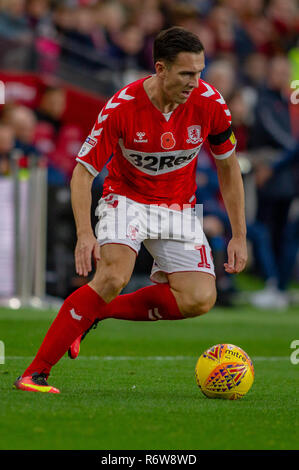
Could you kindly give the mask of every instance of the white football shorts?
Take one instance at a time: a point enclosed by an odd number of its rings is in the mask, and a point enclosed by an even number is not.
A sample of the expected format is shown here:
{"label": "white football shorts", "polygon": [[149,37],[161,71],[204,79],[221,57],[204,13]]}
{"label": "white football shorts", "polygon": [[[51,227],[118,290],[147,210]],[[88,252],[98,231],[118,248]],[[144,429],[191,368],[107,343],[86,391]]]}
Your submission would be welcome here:
{"label": "white football shorts", "polygon": [[96,230],[96,235],[100,245],[111,244],[123,244],[129,246],[138,255],[142,242],[154,259],[150,278],[153,282],[160,283],[168,282],[167,274],[179,272],[188,272],[192,271],[205,272],[215,276],[213,260],[210,247],[202,228],[201,217],[196,212],[195,208],[178,209],[149,204],[142,204],[122,196],[111,194],[99,200],[96,214],[99,218]]}

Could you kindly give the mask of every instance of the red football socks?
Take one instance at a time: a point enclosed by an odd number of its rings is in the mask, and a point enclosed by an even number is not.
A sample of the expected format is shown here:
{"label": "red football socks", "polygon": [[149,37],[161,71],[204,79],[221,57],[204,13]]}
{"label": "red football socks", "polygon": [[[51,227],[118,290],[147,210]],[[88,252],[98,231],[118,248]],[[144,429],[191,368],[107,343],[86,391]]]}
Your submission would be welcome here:
{"label": "red football socks", "polygon": [[179,309],[175,298],[168,284],[159,284],[142,288],[133,293],[120,295],[113,300],[108,304],[106,309],[102,310],[100,317],[101,319],[108,318],[112,318],[137,321],[170,320],[175,320],[184,318]]}
{"label": "red football socks", "polygon": [[91,326],[96,319],[112,318],[137,321],[175,320],[184,318],[179,309],[176,301],[168,284],[160,284],[142,288],[133,293],[120,295],[108,304],[90,287],[86,285],[80,288],[70,295],[65,301],[45,337],[35,358],[28,368],[22,373],[23,377],[28,376],[35,372],[44,373],[48,376],[53,365],[55,365],[66,352],[73,341]]}
{"label": "red football socks", "polygon": [[49,374],[52,366],[56,364],[65,353],[74,340],[93,324],[94,320],[100,316],[101,310],[105,309],[107,305],[95,291],[87,285],[85,285],[74,292],[65,300],[58,314],[47,333],[34,360],[24,372],[23,377],[28,376],[35,372]]}

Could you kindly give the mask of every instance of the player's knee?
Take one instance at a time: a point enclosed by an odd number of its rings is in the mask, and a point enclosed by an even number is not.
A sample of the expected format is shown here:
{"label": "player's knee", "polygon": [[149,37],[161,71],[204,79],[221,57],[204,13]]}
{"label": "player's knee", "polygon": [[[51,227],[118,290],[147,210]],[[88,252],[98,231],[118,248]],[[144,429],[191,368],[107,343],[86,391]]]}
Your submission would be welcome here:
{"label": "player's knee", "polygon": [[124,275],[120,274],[113,273],[111,274],[107,274],[107,276],[105,276],[104,283],[106,287],[106,290],[109,291],[110,295],[115,296],[117,296],[126,285],[127,285],[128,281]]}
{"label": "player's knee", "polygon": [[216,301],[216,292],[215,288],[210,290],[206,290],[203,292],[195,292],[191,295],[186,296],[184,300],[182,308],[183,310],[183,315],[187,317],[195,317],[209,312],[214,305]]}
{"label": "player's knee", "polygon": [[102,272],[100,276],[96,276],[91,283],[92,286],[106,302],[109,302],[119,295],[122,290],[127,284],[129,281],[125,274],[121,273],[112,272],[106,271],[108,272]]}

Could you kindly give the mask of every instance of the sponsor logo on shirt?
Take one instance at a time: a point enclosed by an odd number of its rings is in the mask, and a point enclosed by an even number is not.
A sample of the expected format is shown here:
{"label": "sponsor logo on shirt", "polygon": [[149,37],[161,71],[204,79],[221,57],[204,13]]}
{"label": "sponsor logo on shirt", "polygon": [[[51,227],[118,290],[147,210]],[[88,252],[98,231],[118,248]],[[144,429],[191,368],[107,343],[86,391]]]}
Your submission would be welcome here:
{"label": "sponsor logo on shirt", "polygon": [[174,171],[182,168],[189,164],[197,156],[202,144],[194,148],[185,150],[175,150],[171,152],[154,152],[150,154],[142,151],[126,149],[124,146],[122,139],[120,145],[124,158],[132,164],[136,168],[142,172],[151,175],[158,175]]}
{"label": "sponsor logo on shirt", "polygon": [[147,143],[148,141],[149,140],[144,138],[146,134],[145,132],[136,132],[137,138],[138,136],[137,140],[135,137],[134,142],[139,143]]}

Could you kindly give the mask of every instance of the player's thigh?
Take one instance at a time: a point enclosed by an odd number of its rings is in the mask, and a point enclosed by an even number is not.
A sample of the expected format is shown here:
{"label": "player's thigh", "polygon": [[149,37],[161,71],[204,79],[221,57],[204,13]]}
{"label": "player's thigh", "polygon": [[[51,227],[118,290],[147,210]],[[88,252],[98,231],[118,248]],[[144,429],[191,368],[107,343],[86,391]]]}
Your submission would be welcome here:
{"label": "player's thigh", "polygon": [[176,299],[179,308],[183,315],[188,316],[196,316],[207,312],[212,308],[215,303],[217,295],[216,288],[215,277],[209,273],[203,272],[177,272],[175,273],[167,274],[170,287]]}
{"label": "player's thigh", "polygon": [[97,263],[96,271],[93,279],[90,284],[98,293],[104,297],[111,294],[116,294],[126,286],[130,279],[134,268],[137,254],[132,248],[124,244],[108,243],[101,246],[100,255],[100,259]]}

